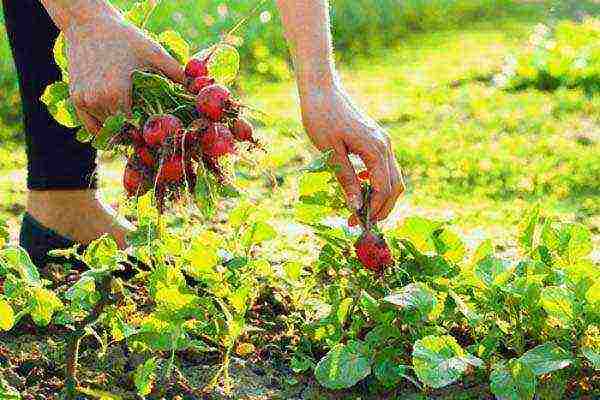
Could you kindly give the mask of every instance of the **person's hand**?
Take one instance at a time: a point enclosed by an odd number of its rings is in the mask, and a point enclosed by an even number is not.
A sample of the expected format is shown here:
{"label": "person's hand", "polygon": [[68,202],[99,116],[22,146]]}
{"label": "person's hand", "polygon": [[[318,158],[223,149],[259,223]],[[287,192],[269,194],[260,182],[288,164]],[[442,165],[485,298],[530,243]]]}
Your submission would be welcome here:
{"label": "person's hand", "polygon": [[[317,148],[323,151],[333,150],[332,163],[339,167],[338,178],[345,191],[349,205],[356,211],[362,208],[361,184],[348,155],[355,154],[361,158],[369,171],[373,192],[370,205],[372,221],[384,220],[393,209],[399,197],[405,190],[404,180],[396,162],[389,137],[377,123],[359,111],[344,92],[337,85],[325,86],[321,85],[317,86],[312,85],[307,90],[301,90],[301,98],[303,121],[308,134]],[[355,225],[359,222],[356,213],[350,220],[351,225]]]}
{"label": "person's hand", "polygon": [[89,19],[84,23],[73,23],[64,31],[68,45],[69,70],[71,95],[80,120],[89,132],[97,134],[106,118],[119,112],[128,113],[131,108],[132,71],[137,70],[151,70],[162,73],[172,80],[181,83],[185,80],[183,67],[158,44],[150,39],[134,26],[126,22],[118,12],[108,12]]}

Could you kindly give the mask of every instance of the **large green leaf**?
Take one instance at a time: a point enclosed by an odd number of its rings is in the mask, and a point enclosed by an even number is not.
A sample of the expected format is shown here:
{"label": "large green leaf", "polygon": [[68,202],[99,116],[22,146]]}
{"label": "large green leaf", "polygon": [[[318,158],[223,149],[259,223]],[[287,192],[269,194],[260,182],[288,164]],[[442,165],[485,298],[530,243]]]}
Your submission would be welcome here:
{"label": "large green leaf", "polygon": [[190,57],[190,46],[182,36],[178,32],[171,30],[163,32],[157,37],[159,41],[171,55],[181,63],[186,64]]}
{"label": "large green leaf", "polygon": [[271,240],[276,238],[277,234],[275,230],[271,225],[266,222],[259,221],[252,224],[243,234],[241,239],[244,246],[248,247],[255,244],[259,244],[266,241]]}
{"label": "large green leaf", "polygon": [[503,363],[496,364],[490,376],[490,386],[491,392],[495,395],[498,400],[530,400],[534,397],[536,385],[536,378],[534,372],[526,365],[518,360],[514,359],[505,364]]}
{"label": "large green leaf", "polygon": [[568,244],[568,258],[571,263],[575,263],[580,260],[584,259],[589,256],[593,249],[592,236],[588,228],[579,224],[572,224],[570,231],[570,238]]}
{"label": "large green leaf", "polygon": [[455,263],[462,261],[466,253],[466,249],[464,244],[458,235],[446,228],[433,235],[433,240],[438,254]]}
{"label": "large green leaf", "polygon": [[397,229],[394,235],[400,238],[407,239],[422,253],[435,250],[435,247],[433,241],[433,233],[439,229],[441,225],[440,223],[416,216],[412,216],[407,218],[402,226]]}
{"label": "large green leaf", "polygon": [[70,98],[68,83],[60,81],[47,86],[41,97],[41,101],[45,104],[48,110],[57,122],[66,127],[73,128],[80,126],[80,123],[76,111]]}
{"label": "large green leaf", "polygon": [[331,188],[330,179],[331,181],[332,175],[328,172],[316,172],[312,173],[306,173],[302,175],[299,181],[299,196],[311,196],[317,193],[322,192],[329,192]]}
{"label": "large green leaf", "polygon": [[371,367],[373,360],[370,354],[371,350],[363,342],[357,341],[349,341],[348,344],[339,344],[333,347],[318,363],[315,370],[315,375],[320,384],[329,389],[340,389],[349,388],[368,376],[371,372]]}
{"label": "large green leaf", "polygon": [[209,76],[213,78],[218,82],[224,84],[229,84],[236,78],[240,67],[240,55],[235,47],[225,44],[219,44],[209,50],[213,53],[209,60],[208,67]]}
{"label": "large green leaf", "polygon": [[541,295],[541,304],[542,306],[549,316],[557,320],[562,326],[566,326],[570,325],[574,317],[574,303],[573,294],[567,288],[554,286],[543,288]]}
{"label": "large green leaf", "polygon": [[4,299],[0,299],[0,330],[9,331],[13,326],[15,321],[15,317],[14,312],[10,304]]}
{"label": "large green leaf", "polygon": [[479,367],[483,365],[482,361],[464,351],[452,336],[436,336],[432,335],[416,341],[413,348],[413,364],[415,372],[419,379],[425,384],[433,388],[440,388],[451,384],[459,380],[467,369],[468,365],[473,365]]}
{"label": "large green leaf", "polygon": [[513,273],[515,268],[507,261],[502,260],[492,256],[488,256],[478,262],[475,268],[475,275],[488,287],[495,285],[500,286],[504,284],[509,280]]}
{"label": "large green leaf", "polygon": [[120,251],[118,246],[114,239],[106,235],[105,235],[89,244],[84,253],[84,259],[87,265],[96,269],[105,269],[114,270],[118,268],[121,263],[127,261],[127,255],[122,251]]}
{"label": "large green leaf", "polygon": [[64,33],[61,32],[57,38],[54,45],[53,50],[54,61],[60,69],[62,74],[62,81],[68,83],[69,81],[69,68],[67,55],[68,53],[68,45]]}
{"label": "large green leaf", "polygon": [[538,346],[528,351],[519,358],[522,363],[526,365],[538,376],[562,369],[568,366],[572,363],[571,355],[554,343],[547,343]]}
{"label": "large green leaf", "polygon": [[40,287],[36,287],[32,289],[31,309],[30,314],[35,324],[43,327],[47,326],[50,322],[55,312],[63,308],[63,304],[54,292]]}
{"label": "large green leaf", "polygon": [[405,310],[416,310],[424,319],[433,311],[437,304],[436,293],[425,284],[420,282],[416,282],[405,286],[396,292],[385,297],[383,301],[394,305]]}
{"label": "large green leaf", "polygon": [[33,263],[28,253],[23,249],[19,247],[10,247],[0,251],[0,265],[7,269],[15,271],[19,276],[22,279],[30,285],[39,286],[41,285],[41,281],[39,272],[37,268]]}
{"label": "large green leaf", "polygon": [[528,253],[532,251],[535,231],[537,225],[539,220],[539,214],[540,212],[539,207],[535,207],[534,209],[530,211],[523,221],[520,229],[520,233],[518,239],[520,246]]}

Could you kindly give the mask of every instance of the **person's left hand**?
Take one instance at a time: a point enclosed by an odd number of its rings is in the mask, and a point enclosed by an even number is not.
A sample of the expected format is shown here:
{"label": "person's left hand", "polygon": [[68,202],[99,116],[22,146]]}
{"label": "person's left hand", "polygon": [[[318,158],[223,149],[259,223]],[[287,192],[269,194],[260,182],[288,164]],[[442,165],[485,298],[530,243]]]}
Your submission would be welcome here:
{"label": "person's left hand", "polygon": [[356,108],[347,95],[338,85],[325,86],[320,85],[301,91],[301,99],[303,122],[308,134],[317,148],[322,151],[333,150],[332,162],[339,167],[338,178],[345,191],[348,203],[354,210],[355,214],[350,221],[351,226],[358,223],[357,213],[362,207],[361,183],[353,166],[348,157],[349,154],[357,154],[367,167],[373,189],[370,207],[372,221],[379,221],[385,219],[393,209],[398,199],[405,189],[403,177],[398,167],[389,137],[379,125]]}

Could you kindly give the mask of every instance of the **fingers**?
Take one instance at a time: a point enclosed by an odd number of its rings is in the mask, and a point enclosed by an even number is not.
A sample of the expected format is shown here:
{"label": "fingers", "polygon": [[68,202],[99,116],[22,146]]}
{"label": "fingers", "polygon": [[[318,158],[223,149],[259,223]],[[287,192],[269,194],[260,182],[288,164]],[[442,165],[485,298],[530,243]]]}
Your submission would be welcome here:
{"label": "fingers", "polygon": [[76,108],[78,117],[88,132],[94,135],[98,134],[101,128],[102,128],[102,124],[93,116],[84,110],[80,108]]}
{"label": "fingers", "polygon": [[122,79],[114,82],[108,101],[106,103],[109,113],[110,114],[106,116],[115,115],[120,113],[124,113],[129,116],[131,113],[132,104],[131,79],[127,78],[128,79]]}
{"label": "fingers", "polygon": [[372,221],[378,221],[382,210],[391,194],[391,179],[385,145],[379,141],[375,141],[360,152],[359,155],[365,164],[370,174],[371,185],[373,190],[370,206],[370,215]]}
{"label": "fingers", "polygon": [[151,46],[148,52],[147,58],[148,62],[148,67],[159,71],[172,80],[183,85],[185,82],[185,75],[183,66],[175,59],[170,55],[167,52],[163,47],[155,43],[151,43]]}
{"label": "fingers", "polygon": [[399,170],[395,158],[392,153],[388,159],[388,165],[390,173],[391,179],[391,190],[390,195],[387,199],[379,214],[375,216],[378,220],[382,220],[388,217],[396,205],[397,201],[404,191],[405,187],[401,172]]}
{"label": "fingers", "polygon": [[361,185],[354,168],[349,159],[347,149],[343,143],[337,143],[334,148],[334,154],[332,160],[333,164],[338,167],[337,177],[345,192],[348,204],[352,209],[353,213],[359,211],[362,207],[362,196]]}

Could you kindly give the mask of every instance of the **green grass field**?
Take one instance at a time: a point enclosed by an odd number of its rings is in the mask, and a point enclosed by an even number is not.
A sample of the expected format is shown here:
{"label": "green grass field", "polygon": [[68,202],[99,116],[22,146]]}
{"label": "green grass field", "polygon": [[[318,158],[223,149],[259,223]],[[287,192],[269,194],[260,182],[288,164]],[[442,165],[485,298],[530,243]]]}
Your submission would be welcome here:
{"label": "green grass field", "polygon": [[[552,90],[498,88],[493,77],[506,66],[508,56],[523,54],[538,23],[574,17],[583,10],[600,17],[598,1],[569,2],[543,1],[481,1],[488,11],[470,8],[468,1],[438,1],[434,4],[457,4],[456,12],[470,16],[463,21],[454,15],[447,24],[437,7],[426,8],[425,2],[409,1],[420,12],[405,20],[413,29],[400,29],[385,47],[380,43],[367,54],[362,44],[348,47],[353,36],[339,28],[337,34],[345,40],[338,64],[345,87],[361,106],[388,130],[409,188],[384,226],[396,241],[405,232],[402,227],[408,217],[419,216],[449,222],[465,242],[464,266],[456,281],[460,282],[479,254],[488,238],[493,240],[496,252],[514,265],[525,257],[519,230],[527,212],[539,205],[545,216],[580,224],[592,232],[592,249],[568,248],[575,254],[591,252],[591,260],[568,266],[582,269],[581,277],[600,266],[600,92],[577,87]],[[233,396],[225,398],[220,387],[207,398],[258,399],[492,399],[486,371],[468,369],[464,380],[443,389],[421,389],[405,380],[389,393],[375,386],[373,378],[346,391],[326,391],[310,375],[294,374],[288,365],[311,339],[316,360],[336,341],[316,338],[323,332],[302,331],[323,317],[323,306],[339,318],[341,305],[332,301],[334,289],[356,298],[347,268],[322,267],[321,240],[295,219],[302,170],[316,155],[302,129],[295,83],[285,74],[257,73],[258,64],[266,61],[255,55],[262,31],[267,41],[278,29],[257,29],[253,20],[249,28],[253,48],[240,51],[248,55],[235,88],[245,102],[266,113],[257,133],[267,150],[242,163],[236,182],[278,234],[276,239],[255,247],[248,259],[266,260],[274,271],[267,279],[268,294],[259,293],[263,310],[248,312],[250,331],[239,339],[257,346],[258,362],[238,349],[232,360]],[[0,99],[0,219],[7,219],[11,239],[15,242],[25,204],[25,156],[15,103],[14,77],[4,73],[0,82],[10,96]],[[129,372],[148,356],[148,348],[137,348],[131,355],[122,341],[111,342],[117,328],[111,327],[102,339],[110,342],[99,358],[93,350],[97,344],[90,335],[83,345],[80,378],[91,386],[117,392],[122,399],[136,398]],[[0,349],[12,354],[15,363],[38,365],[63,365],[62,332],[44,328],[22,335],[12,332],[0,337]],[[514,358],[530,348],[536,335],[560,341],[552,322],[521,314],[539,324],[532,328],[512,325],[509,308],[514,300],[495,288],[488,297],[496,309],[499,325],[503,336],[499,358]],[[221,203],[216,217],[207,222],[183,205],[167,217],[169,231],[186,241],[207,229],[225,237],[232,232],[231,219],[242,218],[234,200]],[[553,391],[558,386],[582,400],[600,394],[600,376],[586,365],[581,374],[570,380],[560,371],[539,378],[539,399],[559,399]],[[102,153],[99,172],[102,196],[129,217],[136,217],[121,188],[123,160]],[[207,354],[193,350],[178,352],[178,366],[192,385],[203,386],[220,363]],[[468,335],[469,325],[461,319],[462,325],[449,319],[434,326],[415,323],[415,332],[402,323],[409,344],[427,334],[442,332],[454,335],[470,351],[475,348]],[[173,18],[174,7],[180,5],[189,13],[193,12],[191,1],[172,2],[153,16],[152,27],[170,27],[195,35],[200,27],[189,19]],[[147,294],[138,281],[125,285],[141,308],[126,304],[135,324],[146,318]],[[273,56],[266,70],[286,65],[277,49],[281,44],[263,44]],[[6,41],[0,35],[0,72],[9,70]],[[30,376],[20,379],[32,388],[28,394],[49,390]],[[447,284],[446,278],[423,276],[415,275],[437,289]],[[354,320],[342,325],[344,342],[354,339]],[[562,282],[562,264],[552,271],[543,270],[553,281]],[[495,278],[501,279],[503,265],[493,265]],[[382,282],[376,282],[367,287],[380,295]],[[486,334],[483,324],[472,337]],[[89,398],[108,399],[96,391]],[[169,358],[169,351],[160,352],[163,362]],[[340,11],[351,2],[338,1]],[[14,376],[10,381],[15,388],[19,382]],[[482,309],[489,304],[478,298]],[[400,346],[400,352],[408,354],[407,348]],[[342,13],[338,19],[353,17]]]}

